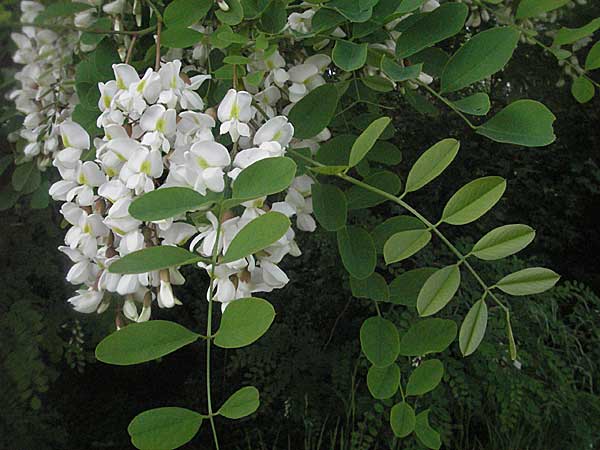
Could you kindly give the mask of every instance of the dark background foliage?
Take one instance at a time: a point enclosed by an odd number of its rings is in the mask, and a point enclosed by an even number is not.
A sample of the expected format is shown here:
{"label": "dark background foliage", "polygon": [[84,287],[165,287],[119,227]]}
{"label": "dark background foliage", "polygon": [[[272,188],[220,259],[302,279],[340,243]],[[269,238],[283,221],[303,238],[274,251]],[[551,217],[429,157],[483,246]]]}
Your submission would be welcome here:
{"label": "dark background foliage", "polygon": [[[555,113],[557,142],[548,148],[527,149],[493,143],[470,132],[458,118],[440,109],[435,116],[420,115],[401,96],[388,100],[394,107],[395,141],[404,154],[396,173],[404,174],[421,152],[437,140],[454,135],[463,143],[458,158],[440,180],[410,199],[431,217],[436,217],[445,201],[463,182],[484,175],[500,175],[508,179],[508,190],[499,207],[472,226],[444,230],[465,249],[487,231],[503,223],[528,223],[537,230],[537,240],[523,253],[500,263],[481,264],[480,271],[488,281],[532,263],[551,267],[564,276],[557,288],[541,296],[510,299],[520,364],[514,365],[508,357],[503,318],[492,307],[487,336],[476,354],[463,360],[455,344],[442,356],[446,370],[444,383],[429,395],[434,425],[442,431],[446,448],[504,450],[600,449],[600,399],[598,392],[600,357],[600,280],[600,239],[596,222],[599,205],[600,100],[582,106],[573,100],[567,89],[554,86],[561,73],[553,59],[526,45],[521,47],[508,67],[489,89],[496,106],[525,96],[543,101]],[[55,206],[35,212],[20,204],[0,216],[0,449],[131,449],[125,427],[134,415],[146,409],[171,404],[204,410],[203,346],[192,345],[159,361],[133,367],[114,367],[97,363],[92,353],[97,342],[114,328],[111,310],[100,316],[75,314],[64,303],[74,290],[64,282],[68,260],[56,250],[63,236]],[[395,442],[387,424],[390,403],[372,401],[365,385],[367,364],[360,354],[357,332],[363,319],[375,313],[370,303],[352,298],[332,234],[319,231],[299,238],[304,254],[283,264],[292,282],[284,289],[267,296],[278,312],[274,327],[255,346],[235,351],[217,351],[214,358],[214,401],[217,405],[243,384],[255,384],[261,392],[260,412],[234,425],[218,420],[223,449],[419,449],[416,441]],[[206,311],[206,279],[198,272],[188,271],[188,283],[177,291],[184,305],[170,311],[158,311],[158,317],[175,320],[193,329],[201,329]],[[443,316],[460,322],[479,293],[469,278]],[[429,248],[402,269],[443,264],[452,258],[435,240]],[[385,203],[369,212],[356,213],[351,219],[371,226],[402,211]],[[385,315],[404,328],[416,315],[410,310],[384,305]],[[209,430],[205,427],[187,449],[209,448]],[[576,25],[600,14],[592,5],[571,19]],[[15,123],[4,113],[0,140],[7,149],[6,134]],[[10,46],[1,46],[2,67],[10,67]],[[2,71],[2,86],[10,89],[11,70]],[[396,272],[379,267],[389,282]],[[412,361],[406,360],[403,367],[405,374]]]}

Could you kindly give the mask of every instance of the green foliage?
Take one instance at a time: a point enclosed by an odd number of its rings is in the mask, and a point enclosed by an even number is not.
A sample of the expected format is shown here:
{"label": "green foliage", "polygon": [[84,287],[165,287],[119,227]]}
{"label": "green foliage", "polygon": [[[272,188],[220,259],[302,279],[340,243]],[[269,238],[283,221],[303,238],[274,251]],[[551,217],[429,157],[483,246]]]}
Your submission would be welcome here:
{"label": "green foliage", "polygon": [[178,448],[190,441],[197,434],[202,422],[202,416],[195,412],[187,409],[175,407],[164,407],[146,411],[136,416],[131,422],[128,427],[128,432],[131,437],[132,444],[138,449],[143,450],[162,449],[169,450]]}
{"label": "green foliage", "polygon": [[267,301],[259,298],[246,298],[234,302],[228,306],[224,313],[221,321],[221,325],[215,337],[215,345],[224,348],[237,348],[246,346],[251,344],[260,338],[270,327],[275,317],[275,310]]}

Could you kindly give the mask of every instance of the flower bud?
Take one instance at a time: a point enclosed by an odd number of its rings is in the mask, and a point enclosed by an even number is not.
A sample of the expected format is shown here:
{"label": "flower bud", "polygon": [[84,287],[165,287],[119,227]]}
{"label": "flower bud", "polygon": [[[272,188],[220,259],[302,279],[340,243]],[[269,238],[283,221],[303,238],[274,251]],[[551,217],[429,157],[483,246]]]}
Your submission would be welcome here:
{"label": "flower bud", "polygon": [[227,4],[225,0],[217,0],[217,4],[222,11],[226,12],[230,10],[230,8],[228,4]]}

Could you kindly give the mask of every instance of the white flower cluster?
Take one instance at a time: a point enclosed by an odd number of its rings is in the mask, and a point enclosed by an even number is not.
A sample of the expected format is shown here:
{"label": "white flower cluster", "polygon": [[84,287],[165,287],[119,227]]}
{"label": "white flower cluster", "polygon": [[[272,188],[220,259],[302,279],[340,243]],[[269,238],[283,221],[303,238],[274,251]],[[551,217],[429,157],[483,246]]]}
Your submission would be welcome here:
{"label": "white flower cluster", "polygon": [[[24,123],[19,135],[25,142],[23,149],[24,159],[28,161],[35,159],[39,169],[43,170],[51,164],[52,156],[59,148],[59,124],[72,114],[73,106],[77,101],[72,82],[73,77],[71,60],[77,36],[74,32],[57,32],[30,26],[23,26],[21,33],[12,33],[11,37],[17,46],[13,61],[24,66],[14,77],[20,84],[20,88],[10,93],[9,98],[15,102],[16,109],[25,115]],[[45,8],[42,4],[31,1],[22,1],[21,6],[22,15],[20,20],[24,23],[32,23]]]}
{"label": "white flower cluster", "polygon": [[[260,116],[253,104],[269,106],[275,114],[275,102],[265,103],[266,96],[230,89],[216,110],[204,111],[204,102],[195,90],[210,77],[205,75],[188,76],[181,72],[181,61],[170,61],[156,71],[149,68],[141,78],[134,68],[125,64],[114,64],[115,79],[99,85],[100,92],[98,126],[104,129],[104,137],[95,140],[95,161],[83,161],[82,156],[90,147],[90,138],[83,128],[74,122],[64,122],[60,128],[64,148],[57,153],[54,164],[63,179],[50,187],[52,199],[65,202],[60,210],[71,227],[65,236],[65,246],[59,248],[74,262],[66,277],[73,284],[87,286],[69,301],[77,311],[88,313],[106,310],[110,301],[110,292],[124,296],[123,314],[132,321],[149,320],[153,299],[163,308],[169,308],[178,303],[171,287],[185,281],[177,268],[136,275],[111,274],[107,269],[111,263],[128,254],[147,247],[161,245],[185,245],[190,239],[189,248],[208,258],[217,244],[219,252],[225,252],[238,231],[253,219],[271,209],[291,216],[296,215],[298,228],[313,231],[315,227],[309,195],[311,179],[305,176],[296,178],[283,201],[268,205],[265,198],[245,203],[239,216],[228,210],[222,218],[221,229],[217,234],[218,219],[210,210],[205,213],[205,223],[189,223],[184,216],[145,224],[129,215],[129,206],[136,197],[158,188],[176,186],[192,188],[200,193],[222,192],[229,180],[233,182],[242,170],[258,160],[284,155],[293,138],[293,127],[284,115]],[[283,287],[290,280],[278,266],[286,254],[299,255],[300,251],[294,240],[294,231],[290,228],[284,237],[258,254],[215,268],[216,299],[224,305],[238,298]],[[230,150],[216,140],[217,118],[220,123],[221,142],[228,135],[233,143]]]}

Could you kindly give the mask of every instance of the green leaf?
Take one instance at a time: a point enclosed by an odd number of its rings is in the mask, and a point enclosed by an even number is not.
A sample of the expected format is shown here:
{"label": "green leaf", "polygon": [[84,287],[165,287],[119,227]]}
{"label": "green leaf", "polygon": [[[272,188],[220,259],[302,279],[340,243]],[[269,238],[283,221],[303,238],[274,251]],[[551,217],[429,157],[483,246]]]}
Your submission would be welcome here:
{"label": "green leaf", "polygon": [[306,139],[314,137],[329,125],[336,111],[338,100],[337,88],[331,83],[317,87],[292,107],[289,113],[288,118],[295,128],[294,137],[300,139]]}
{"label": "green leaf", "polygon": [[381,117],[370,124],[361,134],[354,143],[351,150],[349,160],[349,166],[352,167],[356,166],[368,153],[373,147],[384,131],[390,123],[391,119],[387,117]]}
{"label": "green leaf", "polygon": [[387,301],[389,298],[389,288],[383,276],[377,273],[373,273],[368,278],[360,280],[352,277],[350,279],[351,290],[354,297],[370,299],[377,301]]}
{"label": "green leaf", "polygon": [[0,190],[0,212],[11,208],[15,205],[18,200],[20,196],[19,192],[14,190],[7,186]]}
{"label": "green leaf", "polygon": [[364,279],[370,276],[374,272],[376,264],[376,253],[373,241],[368,232],[357,226],[349,226],[338,231],[337,236],[338,249],[344,266],[349,273],[355,278],[360,279]]}
{"label": "green leaf", "polygon": [[408,258],[418,252],[428,244],[432,237],[429,230],[410,230],[397,233],[388,239],[384,246],[383,252],[385,261],[388,265]]}
{"label": "green leaf", "polygon": [[96,358],[100,361],[108,364],[124,366],[138,364],[156,359],[169,354],[195,341],[201,336],[176,323],[162,320],[152,320],[147,322],[130,324],[104,338],[97,346],[95,352]]}
{"label": "green leaf", "polygon": [[258,298],[244,298],[232,302],[228,305],[223,314],[220,327],[215,337],[214,344],[222,348],[240,348],[251,344],[257,340],[267,332],[273,321],[275,316],[275,311],[272,305],[265,300]]}
{"label": "green leaf", "polygon": [[442,309],[449,303],[456,293],[460,285],[460,270],[457,264],[442,268],[428,278],[418,295],[417,302],[417,310],[421,316],[429,316],[434,314]]}
{"label": "green leaf", "polygon": [[313,184],[311,188],[314,214],[319,224],[329,231],[336,231],[346,226],[347,217],[347,201],[344,193],[337,187],[332,185],[320,184]]}
{"label": "green leaf", "polygon": [[442,93],[457,91],[474,83],[488,77],[501,70],[511,58],[521,36],[517,29],[510,27],[501,27],[487,30],[476,35],[465,43],[451,58],[445,68],[441,78],[441,89]]}
{"label": "green leaf", "polygon": [[469,11],[466,5],[459,3],[445,3],[431,12],[423,14],[423,17],[402,33],[396,43],[396,54],[397,58],[405,58],[410,56],[425,48],[429,47],[458,33],[462,30]]}
{"label": "green leaf", "polygon": [[510,320],[510,315],[508,311],[506,313],[507,335],[508,340],[509,344],[509,353],[512,361],[515,361],[517,357],[517,350],[511,323]]}
{"label": "green leaf", "polygon": [[161,45],[170,48],[184,48],[191,47],[202,40],[204,35],[201,33],[192,29],[183,27],[173,27],[171,28],[167,28],[162,31],[161,38]]}
{"label": "green leaf", "polygon": [[396,277],[390,284],[390,303],[399,304],[407,306],[416,306],[419,293],[427,280],[434,273],[439,269],[433,268],[418,268],[406,272]]}
{"label": "green leaf", "polygon": [[449,59],[449,55],[441,49],[436,47],[430,47],[432,48],[427,48],[411,56],[410,61],[414,64],[423,64],[423,71],[428,74],[434,77],[440,78]]}
{"label": "green leaf", "polygon": [[568,44],[571,44],[584,38],[591,35],[599,29],[600,29],[600,17],[592,20],[587,24],[581,27],[572,29],[564,27],[558,30],[555,35],[553,43],[553,47],[557,47]]}
{"label": "green leaf", "polygon": [[297,165],[293,160],[287,157],[274,157],[272,158],[266,158],[255,162],[240,172],[233,185],[232,200],[224,202],[228,205],[238,204],[246,201],[281,192],[289,187],[293,180],[296,174]]}
{"label": "green leaf", "polygon": [[232,395],[229,398],[222,406],[217,413],[229,419],[239,419],[253,414],[258,408],[260,404],[260,397],[259,392],[254,386],[248,386],[240,389]]}
{"label": "green leaf", "polygon": [[423,68],[423,64],[417,64],[404,67],[398,64],[388,57],[384,57],[382,61],[381,68],[386,75],[392,80],[396,82],[399,82],[416,79],[420,74]]}
{"label": "green leaf", "polygon": [[360,81],[368,88],[374,91],[386,93],[394,90],[394,84],[389,80],[381,76],[375,75],[369,75],[361,77]]}
{"label": "green leaf", "polygon": [[224,64],[237,65],[243,65],[250,64],[251,60],[247,57],[239,55],[230,55],[223,58],[223,62]]}
{"label": "green leaf", "polygon": [[416,191],[430,182],[441,174],[450,164],[456,156],[460,147],[460,143],[454,139],[448,138],[437,143],[422,154],[412,167],[408,175],[406,183],[405,191],[408,192]]}
{"label": "green leaf", "polygon": [[464,356],[468,356],[473,353],[477,349],[484,337],[487,325],[488,317],[488,308],[483,298],[473,305],[467,314],[460,328],[459,339],[460,350]]}
{"label": "green leaf", "polygon": [[335,65],[345,71],[350,72],[359,69],[365,65],[367,58],[367,52],[368,46],[366,43],[362,44],[356,44],[352,42],[344,40],[337,40],[332,52],[332,59]]}
{"label": "green leaf", "polygon": [[210,196],[204,196],[190,188],[176,187],[168,187],[149,192],[135,199],[131,204],[129,208],[129,212],[134,218],[144,221],[156,221],[178,216],[188,211],[194,211],[212,203],[216,200]]}
{"label": "green leaf", "polygon": [[6,155],[0,158],[0,175],[2,175],[9,166],[12,165],[13,161],[14,160],[12,155]]}
{"label": "green leaf", "polygon": [[586,103],[593,99],[595,95],[595,88],[592,82],[585,76],[580,76],[574,80],[571,87],[571,92],[574,98],[580,103]]}
{"label": "green leaf", "polygon": [[395,436],[402,438],[406,437],[411,434],[414,430],[416,423],[415,413],[413,408],[406,402],[402,402],[393,406],[390,413],[390,422],[392,430]]}
{"label": "green leaf", "polygon": [[395,165],[399,164],[402,160],[402,153],[397,146],[389,142],[379,140],[375,145],[371,151],[367,154],[366,158],[368,161],[375,162],[388,165]]}
{"label": "green leaf", "polygon": [[553,122],[557,119],[548,108],[539,102],[531,100],[519,100],[510,104],[485,123],[477,128],[476,132],[498,142],[509,143],[531,147],[538,147],[548,145],[556,139],[553,129]]}
{"label": "green leaf", "polygon": [[283,30],[287,23],[286,2],[281,0],[272,0],[267,8],[263,13],[260,20],[260,29],[266,33],[273,34],[278,34]]}
{"label": "green leaf", "polygon": [[12,186],[15,191],[22,191],[26,185],[33,172],[37,169],[33,161],[30,161],[16,166],[12,174]]}
{"label": "green leaf", "polygon": [[377,2],[373,2],[365,4],[364,0],[360,1],[354,0],[332,0],[324,5],[325,7],[334,9],[352,22],[365,22],[371,18],[373,11],[372,6]]}
{"label": "green leaf", "polygon": [[204,259],[202,257],[183,248],[171,246],[158,246],[147,248],[133,252],[111,263],[109,267],[109,272],[113,273],[128,274],[138,274],[185,265],[196,263]]}
{"label": "green leaf", "polygon": [[[384,203],[387,199],[379,194],[358,186],[352,186],[347,192],[348,206],[349,210],[368,208]],[[382,171],[371,174],[364,179],[364,183],[394,195],[398,194],[401,188],[401,179],[395,174],[388,171]]]}
{"label": "green leaf", "polygon": [[319,32],[335,28],[336,27],[346,21],[343,15],[342,15],[336,11],[325,8],[320,8],[314,15],[311,21],[312,28],[313,32]]}
{"label": "green leaf", "polygon": [[271,211],[254,219],[246,225],[237,233],[224,255],[220,263],[223,264],[235,261],[258,252],[268,247],[278,241],[288,230],[290,226],[290,220],[284,215],[277,212]]}
{"label": "green leaf", "polygon": [[348,166],[317,166],[315,167],[311,167],[310,170],[318,174],[327,175],[335,175],[343,172],[348,169]]}
{"label": "green leaf", "polygon": [[519,224],[512,224],[499,227],[491,231],[481,238],[473,247],[471,254],[482,260],[495,260],[503,258],[519,252],[533,241],[535,237],[535,232],[530,226]]}
{"label": "green leaf", "polygon": [[244,13],[243,8],[239,0],[226,0],[229,7],[229,11],[224,11],[220,9],[216,9],[215,15],[216,15],[220,22],[232,26],[237,25],[242,22],[244,17]]}
{"label": "green leaf", "polygon": [[560,277],[557,273],[549,269],[538,267],[534,267],[521,270],[506,276],[499,281],[496,285],[502,291],[510,295],[518,296],[531,295],[540,293],[550,289],[557,283]]}
{"label": "green leaf", "polygon": [[480,178],[472,181],[460,188],[450,199],[443,210],[442,217],[442,221],[454,225],[463,225],[472,222],[476,220],[490,210],[500,199],[504,193],[506,188],[506,180],[500,177],[494,176]]}
{"label": "green leaf", "polygon": [[521,0],[516,11],[516,19],[525,19],[535,17],[547,12],[557,9],[569,3],[569,0]]}
{"label": "green leaf", "polygon": [[406,395],[411,396],[421,396],[435,389],[441,381],[444,373],[444,367],[441,361],[437,359],[423,361],[410,375],[406,389]]}
{"label": "green leaf", "polygon": [[45,179],[40,185],[36,191],[32,195],[30,201],[30,207],[33,209],[42,209],[46,208],[49,204],[50,197],[48,192],[49,190],[49,182]]}
{"label": "green leaf", "polygon": [[486,93],[480,92],[467,97],[453,102],[454,106],[459,110],[467,114],[478,116],[485,116],[489,111],[491,106],[489,97]]}
{"label": "green leaf", "polygon": [[211,0],[175,0],[167,6],[163,14],[165,25],[169,27],[181,28],[190,26],[204,18],[213,5],[215,3]]}
{"label": "green leaf", "polygon": [[425,410],[416,416],[415,433],[419,441],[429,449],[438,450],[441,446],[441,439],[439,433],[432,428],[429,423],[429,416],[430,410]]}
{"label": "green leaf", "polygon": [[397,364],[392,364],[382,368],[374,366],[371,366],[368,371],[367,378],[367,384],[370,394],[376,399],[385,399],[393,397],[397,392],[400,382],[400,370]]}
{"label": "green leaf", "polygon": [[455,321],[436,318],[429,318],[418,322],[412,325],[406,333],[402,336],[400,344],[400,354],[404,356],[422,356],[431,353],[439,353],[445,350],[455,339],[457,332],[457,327]]}
{"label": "green leaf", "polygon": [[373,230],[372,235],[378,253],[383,253],[384,246],[388,239],[395,234],[403,231],[414,230],[423,230],[427,227],[418,219],[411,216],[402,215],[400,216],[392,217],[381,223]]}
{"label": "green leaf", "polygon": [[590,50],[586,58],[585,65],[585,69],[588,71],[594,70],[600,68],[600,41],[597,41]]}
{"label": "green leaf", "polygon": [[368,318],[363,323],[360,330],[360,335],[361,349],[369,361],[376,367],[385,367],[394,363],[399,353],[399,336],[395,325],[390,321],[378,316]]}
{"label": "green leaf", "polygon": [[71,16],[94,7],[91,5],[79,2],[56,2],[46,6],[36,17],[34,21],[36,23],[43,23],[51,19],[58,17],[64,17]]}
{"label": "green leaf", "polygon": [[144,450],[149,450],[162,449],[169,450],[179,448],[194,438],[200,428],[203,418],[201,414],[184,408],[174,407],[163,407],[145,411],[137,415],[130,423],[128,427],[128,432],[131,438],[132,443],[137,449]]}

